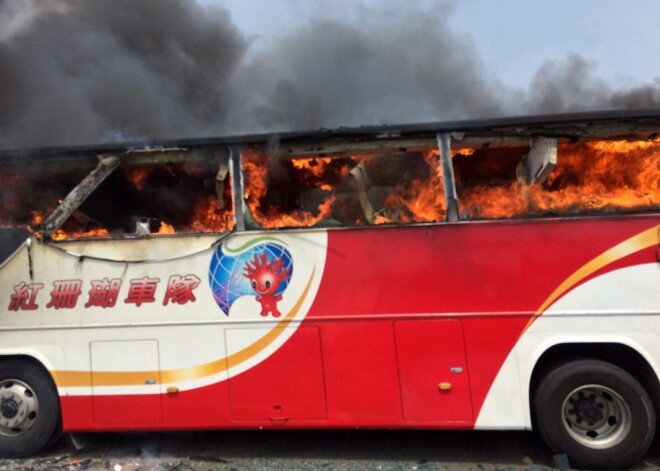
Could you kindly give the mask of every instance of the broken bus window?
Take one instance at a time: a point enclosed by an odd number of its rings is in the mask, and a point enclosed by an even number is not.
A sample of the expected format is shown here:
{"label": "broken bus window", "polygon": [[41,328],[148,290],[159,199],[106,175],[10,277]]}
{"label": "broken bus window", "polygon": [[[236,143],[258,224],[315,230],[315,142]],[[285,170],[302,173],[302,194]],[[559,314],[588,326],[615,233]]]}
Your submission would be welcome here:
{"label": "broken bus window", "polygon": [[245,181],[244,195],[249,214],[248,228],[315,227],[356,226],[378,224],[400,224],[443,221],[445,212],[441,175],[437,151],[431,150],[420,152],[399,152],[372,155],[279,157],[263,152],[250,150],[243,152],[243,166]]}

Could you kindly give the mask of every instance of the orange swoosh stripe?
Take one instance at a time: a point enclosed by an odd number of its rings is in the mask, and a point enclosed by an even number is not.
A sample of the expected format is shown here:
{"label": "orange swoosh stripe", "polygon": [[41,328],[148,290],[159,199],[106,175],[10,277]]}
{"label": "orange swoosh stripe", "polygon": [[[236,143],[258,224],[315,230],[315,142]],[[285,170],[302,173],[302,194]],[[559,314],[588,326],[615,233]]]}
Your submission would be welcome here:
{"label": "orange swoosh stripe", "polygon": [[660,243],[658,235],[660,228],[659,224],[622,242],[599,255],[581,267],[556,288],[553,292],[543,303],[536,312],[526,327],[523,332],[551,305],[564,294],[580,282],[602,268],[618,260],[645,249]]}
{"label": "orange swoosh stripe", "polygon": [[145,385],[146,379],[160,378],[158,383],[170,383],[194,380],[220,373],[238,365],[252,358],[269,346],[281,335],[298,313],[311,287],[315,269],[313,269],[312,273],[302,294],[290,311],[268,332],[256,341],[243,349],[229,356],[208,363],[190,367],[159,371],[115,372],[59,371],[52,372],[57,387],[124,386],[132,386]]}

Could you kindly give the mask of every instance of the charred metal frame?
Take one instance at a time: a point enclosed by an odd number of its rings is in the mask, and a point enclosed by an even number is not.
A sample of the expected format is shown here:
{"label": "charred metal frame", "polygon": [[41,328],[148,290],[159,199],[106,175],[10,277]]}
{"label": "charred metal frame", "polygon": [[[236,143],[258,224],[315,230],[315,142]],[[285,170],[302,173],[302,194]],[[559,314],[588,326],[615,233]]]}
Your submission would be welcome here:
{"label": "charred metal frame", "polygon": [[242,166],[242,157],[241,148],[238,146],[232,146],[230,149],[230,159],[229,157],[230,172],[232,184],[232,190],[234,209],[234,222],[237,231],[245,231],[245,216],[248,211],[243,197],[244,189]]}
{"label": "charred metal frame", "polygon": [[435,136],[440,133],[459,133],[464,135],[461,142],[473,147],[484,144],[489,146],[511,142],[528,143],[530,138],[541,136],[563,139],[573,142],[584,139],[603,140],[612,138],[642,140],[652,139],[660,135],[660,109],[613,111],[527,116],[478,120],[466,120],[416,124],[379,126],[370,126],[301,132],[270,133],[214,138],[118,143],[101,145],[30,149],[0,150],[0,163],[22,167],[25,161],[71,163],[79,166],[81,162],[95,160],[95,156],[145,151],[145,158],[150,159],[159,152],[168,154],[177,148],[183,153],[213,147],[225,147],[251,145],[260,146],[277,141],[282,155],[317,156],[333,155],[350,146],[397,148],[392,142],[400,142],[413,148],[415,143],[428,147],[434,147]]}
{"label": "charred metal frame", "polygon": [[445,199],[447,211],[447,221],[452,222],[458,221],[458,200],[453,169],[453,165],[451,159],[451,135],[445,133],[436,135],[439,149],[439,153],[443,178]]}
{"label": "charred metal frame", "polygon": [[[98,155],[98,164],[63,200],[53,212],[39,227],[35,228],[35,232],[44,238],[49,239],[102,183],[122,164],[131,165],[141,165],[159,163],[179,163],[196,161],[206,163],[216,160],[218,167],[216,178],[216,194],[218,198],[222,198],[223,186],[217,182],[223,180],[230,171],[231,160],[231,154],[230,150],[223,148],[189,150],[181,147],[167,148],[159,147],[155,148],[148,147],[140,149],[130,149],[119,155]],[[138,226],[134,235],[141,236],[148,235],[149,232],[144,222],[138,221]],[[240,169],[240,155],[238,163]]]}
{"label": "charred metal frame", "polygon": [[87,198],[122,162],[123,157],[113,155],[100,157],[97,167],[83,179],[81,183],[69,193],[55,210],[44,222],[38,231],[47,237],[52,236]]}
{"label": "charred metal frame", "polygon": [[[651,140],[660,137],[660,110],[639,110],[641,111],[582,113],[406,125],[351,128],[290,133],[252,135],[222,138],[144,143],[113,144],[102,146],[0,151],[0,168],[21,172],[28,165],[54,165],[55,170],[97,165],[64,200],[36,231],[46,238],[52,236],[96,188],[120,165],[139,165],[170,162],[175,163],[198,161],[208,164],[214,159],[218,159],[217,185],[229,172],[232,189],[235,230],[242,231],[251,228],[250,215],[243,197],[244,188],[241,155],[241,149],[245,147],[268,148],[273,141],[278,143],[278,154],[285,158],[336,157],[352,155],[384,155],[390,153],[415,152],[439,147],[447,211],[447,221],[458,221],[458,201],[451,158],[451,149],[522,146],[530,145],[530,152],[535,152],[539,142],[554,141],[571,142],[601,140]],[[528,169],[522,169],[528,172],[524,177],[526,183],[545,176],[547,172],[537,175],[530,175]]]}

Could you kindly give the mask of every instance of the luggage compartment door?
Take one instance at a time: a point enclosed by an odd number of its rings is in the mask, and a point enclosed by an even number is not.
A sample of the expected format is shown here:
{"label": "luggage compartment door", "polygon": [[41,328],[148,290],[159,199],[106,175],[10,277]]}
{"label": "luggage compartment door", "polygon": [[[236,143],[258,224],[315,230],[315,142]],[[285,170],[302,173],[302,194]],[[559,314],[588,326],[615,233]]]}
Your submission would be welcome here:
{"label": "luggage compartment door", "polygon": [[158,351],[158,342],[154,340],[131,340],[129,341],[98,341],[90,343],[91,363],[91,373],[95,423],[103,424],[150,424],[162,422],[162,397],[160,393],[160,373]]}
{"label": "luggage compartment door", "polygon": [[[317,327],[306,326],[298,328],[289,340],[260,364],[236,376],[229,379],[230,405],[231,419],[241,421],[257,421],[270,420],[272,425],[281,426],[291,421],[326,419],[327,415],[325,390],[319,331]],[[227,329],[225,333],[229,351],[236,351],[242,343],[241,338],[250,331],[249,336],[254,338],[255,330],[262,332],[262,336],[267,334],[270,329]]]}
{"label": "luggage compartment door", "polygon": [[470,422],[473,418],[463,335],[461,322],[457,320],[412,320],[394,322],[404,421],[453,423]]}

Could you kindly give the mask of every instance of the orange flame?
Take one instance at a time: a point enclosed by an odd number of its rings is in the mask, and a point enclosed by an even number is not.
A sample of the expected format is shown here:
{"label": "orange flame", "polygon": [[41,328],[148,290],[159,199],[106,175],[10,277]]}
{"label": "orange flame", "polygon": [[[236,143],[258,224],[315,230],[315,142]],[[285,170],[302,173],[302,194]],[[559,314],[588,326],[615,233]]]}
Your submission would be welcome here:
{"label": "orange flame", "polygon": [[35,211],[31,211],[32,219],[30,223],[31,226],[37,226],[41,224],[43,222],[44,218],[43,213],[39,211],[33,210]]}
{"label": "orange flame", "polygon": [[188,229],[191,232],[224,232],[233,229],[233,219],[230,212],[224,210],[218,207],[217,200],[214,195],[209,195],[205,198],[200,198],[195,207],[194,220]]}
{"label": "orange flame", "polygon": [[[660,138],[652,141],[606,141],[559,144],[557,166],[546,181],[527,185],[518,181],[513,173],[507,181],[495,182],[484,177],[482,185],[468,182],[469,175],[456,175],[461,218],[490,219],[533,216],[543,214],[563,214],[614,211],[624,209],[637,210],[654,209],[660,205]],[[264,228],[297,227],[310,227],[333,215],[333,206],[337,200],[332,192],[358,162],[374,162],[375,156],[361,156],[338,160],[328,157],[304,157],[282,161],[284,171],[295,170],[302,191],[314,190],[314,198],[318,198],[318,207],[312,210],[288,210],[264,199],[272,189],[267,187],[269,164],[275,165],[263,151],[243,151],[244,197],[248,209],[254,220]],[[375,224],[443,221],[446,217],[442,172],[437,149],[423,154],[427,169],[423,177],[402,178],[386,198],[383,207],[376,211]],[[190,224],[186,227],[176,227],[163,221],[156,234],[173,234],[178,231],[195,232],[223,232],[233,229],[233,210],[222,206],[222,194],[219,201],[214,193],[198,198]],[[51,236],[53,240],[110,236],[107,230],[99,229],[78,233],[68,233],[61,229]],[[126,177],[138,188],[142,188],[149,176],[149,171],[141,168],[127,170]],[[479,157],[468,157],[482,159],[487,173],[502,162],[485,152],[479,152]],[[36,227],[43,223],[43,212],[31,211],[31,225]],[[452,155],[471,156],[475,151],[471,149],[452,150]],[[515,155],[505,148],[504,154],[513,163]]]}
{"label": "orange flame", "polygon": [[[273,207],[263,210],[260,199],[267,194],[266,180],[268,169],[268,156],[260,152],[252,150],[243,153],[243,166],[245,183],[244,188],[244,198],[251,215],[258,224],[264,228],[299,227],[311,227],[330,216],[334,197],[330,195],[323,199],[315,215],[308,211],[301,210],[286,212]],[[294,168],[309,171],[313,176],[320,177],[326,172],[328,166],[332,160],[331,158],[302,158],[291,161]],[[316,187],[325,190],[329,188],[328,184],[318,181]],[[338,171],[348,173],[343,168]]]}
{"label": "orange flame", "polygon": [[314,176],[321,177],[328,165],[332,162],[332,158],[328,157],[319,157],[315,158],[309,158],[293,159],[291,162],[294,168],[298,170],[305,170],[313,174]]}
{"label": "orange flame", "polygon": [[157,234],[162,235],[164,235],[175,234],[175,230],[173,226],[161,220]]}
{"label": "orange flame", "polygon": [[461,215],[476,218],[504,218],[546,213],[567,214],[574,212],[584,213],[624,209],[641,210],[652,208],[660,203],[660,140],[635,142],[607,141],[573,144],[561,144],[558,149],[558,161],[557,166],[546,182],[538,183],[527,186],[515,181],[499,185],[471,187],[459,193]]}
{"label": "orange flame", "polygon": [[440,221],[444,219],[446,214],[446,205],[444,199],[444,186],[438,150],[424,152],[424,159],[428,166],[430,171],[429,177],[425,179],[414,179],[408,188],[404,183],[398,185],[385,201],[385,212],[392,214],[394,208],[405,208],[407,211],[399,211],[396,217],[391,217],[381,214],[375,219],[375,224],[393,223],[428,222]]}
{"label": "orange flame", "polygon": [[51,239],[59,241],[64,240],[70,239],[93,238],[102,238],[110,236],[106,229],[97,229],[84,232],[72,233],[67,233],[60,229],[51,235]]}
{"label": "orange flame", "polygon": [[145,167],[128,167],[124,169],[124,174],[127,180],[132,183],[134,187],[140,190],[144,188],[146,181],[152,172]]}

